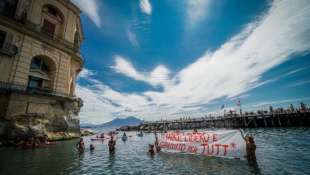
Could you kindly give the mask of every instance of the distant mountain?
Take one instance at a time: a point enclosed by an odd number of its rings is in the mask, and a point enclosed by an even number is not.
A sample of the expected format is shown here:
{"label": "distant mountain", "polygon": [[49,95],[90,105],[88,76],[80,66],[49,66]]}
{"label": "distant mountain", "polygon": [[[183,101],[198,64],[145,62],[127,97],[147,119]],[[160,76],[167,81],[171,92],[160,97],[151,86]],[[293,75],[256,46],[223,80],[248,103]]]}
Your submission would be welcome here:
{"label": "distant mountain", "polygon": [[131,116],[130,117],[124,118],[118,118],[114,119],[111,121],[101,124],[97,125],[87,124],[81,124],[81,127],[86,126],[89,128],[96,130],[113,130],[122,126],[136,126],[140,124],[141,122],[141,120],[135,117]]}
{"label": "distant mountain", "polygon": [[80,128],[91,128],[95,126],[96,126],[96,125],[89,123],[81,123],[80,126]]}

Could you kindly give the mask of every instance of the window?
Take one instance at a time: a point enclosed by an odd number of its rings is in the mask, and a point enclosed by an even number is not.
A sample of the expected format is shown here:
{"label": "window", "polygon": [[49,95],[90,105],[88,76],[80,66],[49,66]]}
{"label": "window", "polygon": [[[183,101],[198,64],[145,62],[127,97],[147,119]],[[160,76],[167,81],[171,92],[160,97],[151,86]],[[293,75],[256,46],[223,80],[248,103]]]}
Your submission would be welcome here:
{"label": "window", "polygon": [[42,29],[44,32],[51,36],[53,36],[55,32],[56,26],[56,25],[52,23],[45,19],[44,18]]}
{"label": "window", "polygon": [[54,16],[57,17],[57,13],[58,14],[56,9],[51,7],[52,6],[48,6],[47,9],[47,11],[49,14]]}
{"label": "window", "polygon": [[2,15],[8,17],[14,17],[18,1],[16,0],[0,0],[0,15]]}
{"label": "window", "polygon": [[74,41],[74,46],[78,51],[80,48],[80,42],[79,33],[77,32],[75,32]]}
{"label": "window", "polygon": [[31,62],[31,69],[40,69],[41,65],[41,59],[37,58],[34,58]]}
{"label": "window", "polygon": [[33,58],[31,62],[30,69],[38,69],[42,71],[43,72],[47,73],[48,71],[48,67],[41,58],[36,57],[34,58]]}
{"label": "window", "polygon": [[32,89],[33,88],[41,88],[42,87],[43,79],[31,76],[29,76],[28,87],[28,88]]}
{"label": "window", "polygon": [[3,15],[5,14],[6,1],[0,1],[0,14]]}
{"label": "window", "polygon": [[6,32],[2,31],[0,31],[0,48],[3,48],[6,36]]}

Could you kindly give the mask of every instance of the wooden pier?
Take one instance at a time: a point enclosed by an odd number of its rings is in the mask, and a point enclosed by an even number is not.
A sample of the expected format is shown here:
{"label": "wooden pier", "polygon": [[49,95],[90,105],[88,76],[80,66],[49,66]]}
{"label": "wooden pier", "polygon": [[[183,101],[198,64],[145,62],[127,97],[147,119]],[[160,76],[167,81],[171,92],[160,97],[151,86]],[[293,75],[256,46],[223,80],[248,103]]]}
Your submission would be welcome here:
{"label": "wooden pier", "polygon": [[289,127],[306,126],[310,126],[310,111],[309,110],[301,112],[299,111],[289,112],[282,112],[272,113],[268,112],[257,114],[252,114],[236,115],[238,114],[213,117],[194,118],[188,119],[169,120],[153,121],[146,121],[142,122],[139,126],[135,127],[128,127],[130,126],[120,128],[121,131],[136,130],[151,131],[158,130],[156,131],[165,130],[190,129],[213,128],[248,128],[271,127]]}

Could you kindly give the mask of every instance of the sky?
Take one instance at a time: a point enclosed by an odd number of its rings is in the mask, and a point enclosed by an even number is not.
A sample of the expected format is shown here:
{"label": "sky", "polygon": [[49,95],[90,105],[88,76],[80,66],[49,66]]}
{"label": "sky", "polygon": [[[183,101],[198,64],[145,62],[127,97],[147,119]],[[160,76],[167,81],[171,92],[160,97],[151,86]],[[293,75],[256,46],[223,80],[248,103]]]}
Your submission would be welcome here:
{"label": "sky", "polygon": [[134,116],[144,120],[176,119],[182,117],[202,117],[210,114],[217,115],[229,110],[239,110],[238,100],[243,111],[249,110],[266,109],[271,105],[275,107],[286,107],[290,104],[298,106],[301,101],[310,104],[310,3],[306,0],[253,0],[249,1],[239,0],[129,0],[71,0],[83,11],[81,16],[84,34],[84,40],[82,45],[81,52],[85,60],[84,68],[79,76],[75,94],[83,99],[84,105],[80,113],[81,123],[99,124],[113,119]]}

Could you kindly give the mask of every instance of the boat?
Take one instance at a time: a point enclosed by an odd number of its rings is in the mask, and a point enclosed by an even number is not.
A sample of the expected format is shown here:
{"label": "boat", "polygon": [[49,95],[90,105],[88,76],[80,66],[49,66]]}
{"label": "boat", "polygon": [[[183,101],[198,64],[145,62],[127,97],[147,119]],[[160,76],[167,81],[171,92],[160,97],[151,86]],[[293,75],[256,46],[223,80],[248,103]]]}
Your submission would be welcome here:
{"label": "boat", "polygon": [[143,137],[143,134],[141,130],[140,133],[136,134],[138,135],[136,136]]}
{"label": "boat", "polygon": [[124,132],[121,138],[123,140],[121,141],[125,141],[129,138],[128,137],[125,132]]}
{"label": "boat", "polygon": [[122,141],[127,141],[128,137],[126,136],[122,136],[121,140],[122,138]]}

